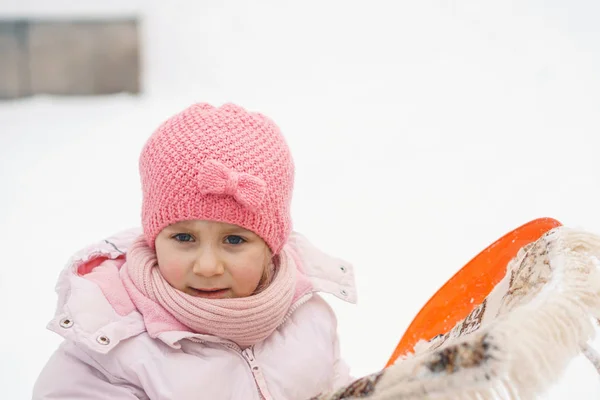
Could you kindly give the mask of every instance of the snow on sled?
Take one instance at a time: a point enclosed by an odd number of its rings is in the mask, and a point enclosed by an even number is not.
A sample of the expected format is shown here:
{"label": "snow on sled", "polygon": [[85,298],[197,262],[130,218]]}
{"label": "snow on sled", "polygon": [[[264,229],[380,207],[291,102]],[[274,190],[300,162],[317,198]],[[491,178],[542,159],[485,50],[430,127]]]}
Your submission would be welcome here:
{"label": "snow on sled", "polygon": [[582,356],[600,381],[600,356],[589,343],[595,337],[600,308],[600,237],[589,233],[564,227],[556,220],[545,218],[532,221],[507,234],[483,251],[456,274],[429,300],[413,321],[397,346],[385,369],[360,379],[334,393],[324,394],[314,399],[323,400],[359,399],[534,399],[547,393],[561,378],[573,360]]}

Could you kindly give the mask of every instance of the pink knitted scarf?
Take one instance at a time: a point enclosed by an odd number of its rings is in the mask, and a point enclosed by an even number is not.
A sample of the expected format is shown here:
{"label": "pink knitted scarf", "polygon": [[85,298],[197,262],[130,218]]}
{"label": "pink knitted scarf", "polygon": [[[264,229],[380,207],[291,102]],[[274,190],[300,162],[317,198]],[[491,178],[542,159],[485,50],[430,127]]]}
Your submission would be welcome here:
{"label": "pink knitted scarf", "polygon": [[[283,322],[291,306],[296,284],[296,272],[293,266],[293,260],[282,252],[275,276],[271,284],[260,293],[244,298],[218,299],[207,299],[191,296],[172,287],[163,277],[159,270],[155,252],[148,246],[144,238],[140,237],[134,243],[128,253],[124,269],[128,276],[125,280],[124,284],[132,283],[145,299],[151,301],[158,307],[162,307],[180,323],[197,333],[209,334],[233,341],[243,348],[264,340]],[[131,299],[137,304],[135,295]]]}

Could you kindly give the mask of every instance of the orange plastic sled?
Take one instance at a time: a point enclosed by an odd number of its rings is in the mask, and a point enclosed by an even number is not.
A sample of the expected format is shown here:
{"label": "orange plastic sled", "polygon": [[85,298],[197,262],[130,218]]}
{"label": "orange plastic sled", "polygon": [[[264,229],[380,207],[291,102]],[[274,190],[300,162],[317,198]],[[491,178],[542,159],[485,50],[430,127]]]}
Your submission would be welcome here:
{"label": "orange plastic sled", "polygon": [[435,293],[416,316],[400,341],[385,367],[392,365],[400,356],[412,351],[416,343],[422,339],[429,340],[439,334],[445,334],[468,315],[472,310],[480,304],[505,275],[508,262],[515,257],[519,249],[528,244],[537,240],[545,233],[554,228],[563,225],[559,222],[550,218],[540,218],[532,221],[516,229],[502,237],[476,256]]}

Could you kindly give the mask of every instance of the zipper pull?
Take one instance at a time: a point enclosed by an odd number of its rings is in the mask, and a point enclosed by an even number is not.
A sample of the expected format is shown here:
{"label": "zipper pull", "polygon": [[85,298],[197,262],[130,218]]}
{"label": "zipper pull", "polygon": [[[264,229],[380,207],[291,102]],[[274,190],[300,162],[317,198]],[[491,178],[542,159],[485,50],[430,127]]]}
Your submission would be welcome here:
{"label": "zipper pull", "polygon": [[254,362],[255,360],[252,348],[251,347],[246,349],[243,352],[246,357],[250,362]]}

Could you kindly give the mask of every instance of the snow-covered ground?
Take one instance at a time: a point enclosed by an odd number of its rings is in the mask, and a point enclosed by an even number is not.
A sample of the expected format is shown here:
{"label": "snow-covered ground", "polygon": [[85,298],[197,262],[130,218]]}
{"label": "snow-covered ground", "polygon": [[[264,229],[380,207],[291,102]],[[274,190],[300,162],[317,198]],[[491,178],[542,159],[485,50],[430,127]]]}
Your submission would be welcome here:
{"label": "snow-covered ground", "polygon": [[[0,273],[0,307],[3,319],[0,332],[0,385],[5,399],[27,399],[38,373],[60,340],[44,328],[54,311],[54,279],[72,252],[87,243],[138,223],[140,198],[136,158],[143,143],[157,123],[194,101],[234,101],[272,116],[285,131],[297,162],[297,181],[293,212],[296,228],[321,247],[356,264],[360,305],[350,306],[331,300],[339,314],[342,349],[356,376],[382,367],[401,334],[430,295],[475,254],[504,233],[536,217],[551,216],[571,226],[600,232],[600,161],[597,156],[600,139],[600,24],[600,4],[594,1],[423,1],[415,2],[369,1],[261,1],[163,2],[128,2],[123,12],[143,15],[145,95],[76,99],[42,97],[0,104],[0,250],[3,257]],[[600,380],[584,361],[569,370],[572,376],[596,386],[567,385],[554,393],[556,399],[600,393]],[[61,15],[69,10],[67,2],[57,2],[65,9],[46,9],[33,1],[0,3],[0,15]],[[111,8],[88,10],[81,3],[73,15],[111,14]]]}

